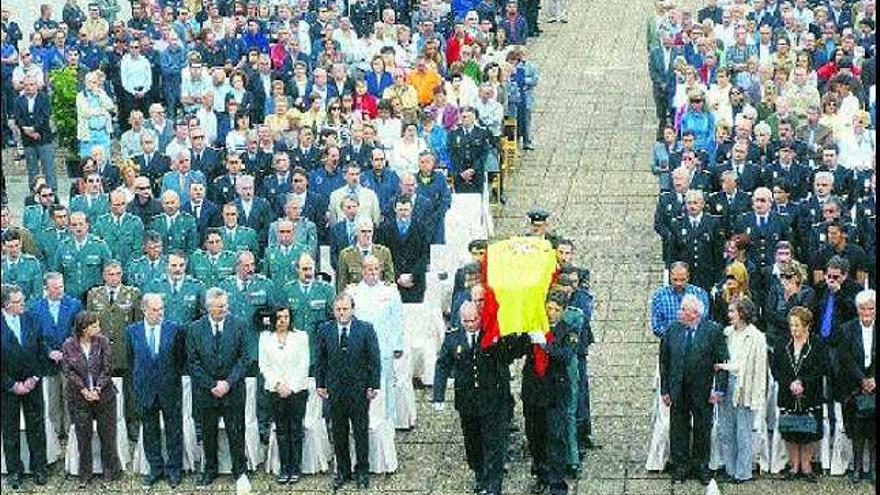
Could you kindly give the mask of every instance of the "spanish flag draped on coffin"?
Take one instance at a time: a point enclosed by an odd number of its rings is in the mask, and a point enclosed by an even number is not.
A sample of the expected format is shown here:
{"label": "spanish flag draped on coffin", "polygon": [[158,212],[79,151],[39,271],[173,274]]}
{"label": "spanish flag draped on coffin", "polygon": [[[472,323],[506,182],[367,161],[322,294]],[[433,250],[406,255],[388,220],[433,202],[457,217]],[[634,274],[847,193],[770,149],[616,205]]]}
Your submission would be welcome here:
{"label": "spanish flag draped on coffin", "polygon": [[483,262],[484,280],[487,289],[482,316],[484,325],[482,347],[486,348],[497,342],[501,336],[512,334],[537,332],[548,333],[550,328],[545,308],[545,298],[557,268],[556,254],[549,241],[536,237],[513,237],[490,244]]}

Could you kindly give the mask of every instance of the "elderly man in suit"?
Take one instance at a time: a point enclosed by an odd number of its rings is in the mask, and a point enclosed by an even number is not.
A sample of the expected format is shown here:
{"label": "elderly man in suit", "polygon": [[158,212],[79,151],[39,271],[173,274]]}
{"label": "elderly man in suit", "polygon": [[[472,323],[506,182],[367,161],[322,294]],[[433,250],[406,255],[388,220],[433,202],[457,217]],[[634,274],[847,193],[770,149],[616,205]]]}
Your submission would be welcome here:
{"label": "elderly man in suit", "polygon": [[[144,319],[128,326],[125,331],[125,350],[135,392],[134,397],[142,419],[144,449],[151,470],[142,482],[145,487],[152,486],[165,475],[172,489],[180,484],[182,463],[182,418],[181,401],[182,395],[180,378],[185,366],[183,329],[173,322],[164,318],[164,306],[162,294],[148,293],[143,296],[141,307]],[[160,412],[164,423],[164,434],[167,459],[163,459]]]}
{"label": "elderly man in suit", "polygon": [[205,487],[210,486],[217,475],[218,465],[218,419],[223,418],[229,442],[233,478],[237,479],[246,472],[244,429],[245,395],[245,377],[256,355],[254,337],[244,324],[229,314],[228,294],[221,289],[213,288],[207,291],[205,304],[207,315],[191,325],[186,336],[186,347],[189,371],[192,381],[193,402],[198,405],[203,433],[205,468],[198,485]]}
{"label": "elderly man in suit", "polygon": [[23,410],[29,451],[30,469],[34,474],[34,484],[43,485],[47,482],[46,463],[46,438],[45,434],[43,392],[40,380],[44,373],[44,356],[46,351],[41,333],[32,315],[24,311],[24,295],[21,289],[14,285],[2,285],[2,317],[0,321],[2,344],[0,349],[3,365],[0,375],[2,379],[2,411],[0,418],[2,423],[3,445],[7,469],[8,487],[14,490],[21,488],[21,479],[24,469],[20,459],[20,418]]}
{"label": "elderly man in suit", "polygon": [[381,367],[378,340],[371,324],[353,318],[354,300],[348,293],[341,293],[334,298],[333,309],[336,320],[322,324],[318,332],[317,359],[315,376],[318,395],[328,401],[332,428],[337,471],[331,484],[334,490],[341,488],[352,479],[349,431],[353,430],[356,454],[355,470],[358,488],[365,489],[369,487],[369,448],[368,444],[369,402],[377,396],[381,381]]}
{"label": "elderly man in suit", "polygon": [[341,292],[349,285],[359,283],[362,277],[362,269],[364,258],[370,255],[374,256],[382,263],[382,280],[390,283],[394,282],[394,267],[391,253],[387,247],[373,243],[374,226],[370,218],[360,218],[357,223],[356,241],[354,245],[343,249],[339,256],[339,267],[336,274],[337,290]]}
{"label": "elderly man in suit", "polygon": [[710,436],[712,425],[712,404],[719,403],[727,389],[727,371],[716,371],[715,365],[726,362],[729,358],[725,335],[719,325],[703,317],[704,304],[698,297],[688,294],[683,297],[679,311],[677,322],[670,325],[661,343],[660,354],[661,399],[671,410],[670,429],[671,455],[675,470],[673,479],[683,483],[688,478],[688,466],[692,469],[691,473],[704,485],[709,483],[711,476],[708,465],[710,450]]}
{"label": "elderly man in suit", "polygon": [[191,215],[196,222],[196,226],[200,239],[204,239],[207,229],[211,227],[218,227],[221,223],[220,209],[218,205],[211,201],[205,198],[205,184],[195,182],[190,185],[189,201],[181,206],[182,211]]}
{"label": "elderly man in suit", "polygon": [[378,242],[390,250],[394,264],[397,285],[404,303],[421,303],[424,297],[425,287],[425,277],[430,256],[430,247],[428,236],[420,222],[413,219],[413,208],[411,196],[399,196],[395,202],[395,218],[386,220],[379,228],[377,232]]}
{"label": "elderly man in suit", "polygon": [[189,186],[194,182],[206,183],[205,175],[200,171],[191,169],[191,159],[189,150],[180,150],[172,157],[176,166],[171,171],[167,172],[163,175],[161,188],[163,192],[170,190],[176,192],[182,203],[189,201]]}
{"label": "elderly man in suit", "polygon": [[33,315],[42,338],[45,352],[41,358],[46,360],[45,376],[46,380],[45,386],[49,388],[48,413],[54,425],[57,435],[62,438],[66,438],[68,420],[62,399],[61,361],[62,357],[61,348],[64,341],[71,333],[74,317],[84,308],[79,299],[65,293],[65,280],[62,274],[55,272],[49,272],[44,275],[44,297],[33,302],[28,311]]}
{"label": "elderly man in suit", "polygon": [[38,90],[38,82],[34,77],[28,76],[23,79],[23,92],[15,99],[11,114],[17,126],[21,131],[22,144],[24,148],[28,175],[28,183],[32,184],[36,176],[40,174],[44,175],[48,183],[53,189],[57,189],[57,182],[55,170],[53,142],[54,138],[50,124],[51,106],[49,98],[46,93]]}
{"label": "elderly man in suit", "polygon": [[330,245],[331,265],[334,270],[338,270],[338,261],[340,252],[345,248],[354,245],[357,228],[356,224],[359,211],[359,206],[360,202],[357,196],[350,195],[342,198],[340,202],[342,213],[341,217],[330,229]]}
{"label": "elderly man in suit", "polygon": [[119,261],[111,261],[104,266],[103,271],[104,285],[93,288],[88,292],[86,309],[97,314],[101,325],[102,332],[108,337],[112,354],[114,368],[112,376],[123,377],[125,405],[125,414],[129,440],[136,441],[139,421],[135,410],[134,397],[125,346],[124,337],[125,328],[133,322],[141,318],[141,292],[137,287],[122,285],[123,268]]}
{"label": "elderly man in suit", "polygon": [[[372,219],[374,223],[379,223],[381,216],[380,205],[377,193],[361,184],[361,168],[355,163],[347,163],[344,168],[345,185],[333,191],[329,196],[330,212],[329,210],[331,224],[342,220],[344,216],[342,201],[344,197],[353,196],[358,197],[360,214]],[[379,153],[381,150],[374,150],[374,153]]]}
{"label": "elderly man in suit", "polygon": [[268,232],[270,224],[275,217],[272,207],[266,199],[255,195],[255,178],[250,175],[243,175],[237,180],[236,187],[238,195],[234,202],[238,211],[238,215],[241,225],[251,228],[256,232],[259,250],[257,254],[261,257],[268,242]]}

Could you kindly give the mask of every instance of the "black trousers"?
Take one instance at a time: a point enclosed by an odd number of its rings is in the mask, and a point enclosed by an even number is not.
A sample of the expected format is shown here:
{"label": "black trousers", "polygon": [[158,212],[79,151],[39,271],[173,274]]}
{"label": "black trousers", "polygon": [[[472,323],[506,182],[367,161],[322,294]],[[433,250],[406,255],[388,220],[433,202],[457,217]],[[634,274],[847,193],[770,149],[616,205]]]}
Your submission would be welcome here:
{"label": "black trousers", "polygon": [[524,410],[525,426],[528,448],[533,461],[532,470],[540,482],[547,485],[555,493],[563,493],[567,490],[564,478],[567,466],[566,413],[566,406],[564,402],[560,404],[551,404],[545,407],[535,407],[524,403]]}
{"label": "black trousers", "polygon": [[346,479],[351,478],[352,472],[349,444],[349,432],[353,433],[355,445],[356,463],[354,471],[358,476],[367,476],[369,472],[369,431],[369,401],[364,392],[355,397],[348,396],[335,398],[331,395],[329,407],[334,448],[338,476]]}
{"label": "black trousers", "polygon": [[[151,475],[163,474],[170,478],[180,476],[182,468],[182,414],[181,405],[179,401],[171,405],[163,405],[158,399],[149,407],[141,410],[141,418],[143,429],[143,440],[145,455],[150,466]],[[163,459],[162,446],[162,431],[160,423],[160,413],[164,422],[164,436],[167,462]],[[180,397],[179,391],[176,397]]]}
{"label": "black trousers", "polygon": [[101,460],[104,476],[112,476],[122,471],[117,451],[116,441],[117,431],[117,413],[116,400],[115,396],[106,400],[97,402],[89,402],[79,399],[75,399],[68,404],[71,420],[74,425],[80,462],[79,467],[79,476],[84,479],[91,478],[93,474],[92,436],[96,428],[99,439]]}
{"label": "black trousers", "polygon": [[676,470],[685,470],[692,469],[697,475],[708,471],[713,406],[708,402],[708,397],[701,399],[697,397],[706,394],[696,394],[692,387],[685,385],[680,398],[672,400],[670,411],[670,436],[671,460]]}
{"label": "black trousers", "polygon": [[3,445],[8,475],[23,475],[24,469],[21,461],[20,442],[20,414],[24,413],[27,440],[29,450],[30,470],[35,473],[46,473],[46,443],[42,384],[38,384],[30,393],[20,396],[14,394],[6,390],[2,391],[2,411],[0,411],[0,420],[2,426]]}
{"label": "black trousers", "polygon": [[270,394],[276,429],[276,438],[278,444],[282,475],[301,474],[302,450],[304,431],[303,421],[309,392],[305,390],[283,398],[274,392]]}
{"label": "black trousers", "polygon": [[205,464],[204,472],[211,474],[216,474],[218,470],[218,421],[222,417],[224,421],[231,456],[233,477],[237,478],[246,471],[246,467],[244,431],[245,392],[243,382],[237,391],[231,390],[228,395],[220,399],[210,398],[203,398],[200,407],[202,421],[203,441]]}
{"label": "black trousers", "polygon": [[115,369],[113,375],[115,377],[121,377],[123,381],[124,403],[124,413],[126,421],[126,426],[129,433],[129,437],[135,437],[141,422],[140,414],[137,406],[135,393],[133,388],[132,377],[130,371],[126,369]]}
{"label": "black trousers", "polygon": [[504,459],[507,442],[506,438],[508,434],[508,422],[499,418],[499,415],[474,415],[460,414],[462,428],[464,439],[466,457],[469,468],[475,473],[475,477],[481,487],[489,493],[500,494],[502,486]]}

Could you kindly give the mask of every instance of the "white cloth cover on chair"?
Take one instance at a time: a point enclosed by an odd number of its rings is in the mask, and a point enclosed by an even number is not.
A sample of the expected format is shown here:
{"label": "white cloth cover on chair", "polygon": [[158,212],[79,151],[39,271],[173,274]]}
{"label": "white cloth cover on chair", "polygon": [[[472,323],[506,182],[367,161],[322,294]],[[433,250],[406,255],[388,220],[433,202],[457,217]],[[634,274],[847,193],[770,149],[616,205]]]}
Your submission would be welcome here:
{"label": "white cloth cover on chair", "polygon": [[483,195],[476,193],[457,193],[452,195],[451,206],[446,215],[445,222],[446,244],[457,252],[467,252],[467,244],[474,239],[488,239],[488,228],[486,224],[483,205]]}
{"label": "white cloth cover on chair", "polygon": [[[370,472],[377,474],[394,473],[398,467],[398,461],[395,442],[395,427],[387,421],[385,413],[384,394],[378,389],[377,397],[370,402],[369,417],[369,452]],[[356,454],[353,433],[350,433],[350,452],[352,459],[352,466],[356,466]]]}
{"label": "white cloth cover on chair", "polygon": [[[127,435],[127,428],[125,419],[124,408],[125,403],[122,377],[113,377],[112,379],[117,391],[116,398],[117,415],[116,428],[116,444],[120,465],[123,471],[127,468],[130,460],[130,447]],[[65,461],[65,472],[74,475],[78,475],[80,462],[77,439],[74,425],[70,424],[69,430]],[[93,421],[92,449],[93,461],[93,473],[103,473],[100,452],[100,441]]]}
{"label": "white cloth cover on chair", "polygon": [[649,471],[661,471],[665,468],[670,456],[670,438],[669,434],[670,420],[670,408],[662,403],[660,395],[660,386],[659,365],[655,373],[655,377],[654,381],[655,393],[652,416],[652,433],[648,449],[646,464],[645,469]]}
{"label": "white cloth cover on chair", "polygon": [[[49,400],[48,399],[48,389],[44,384],[44,380],[40,380],[40,384],[43,395],[44,403],[44,421],[46,441],[46,448],[47,464],[50,465],[57,461],[61,455],[61,448],[59,440],[55,432],[55,428],[48,411]],[[29,461],[30,457],[27,439],[25,421],[23,411],[20,414],[20,453],[21,461],[26,472],[30,472]],[[0,437],[0,473],[5,474],[7,473],[6,463],[2,445],[2,437]]]}
{"label": "white cloth cover on chair", "polygon": [[[314,377],[309,379],[309,394],[304,417],[304,432],[301,470],[302,474],[313,474],[327,472],[332,458],[332,446],[330,442],[327,428],[323,416],[323,400],[317,395]],[[265,466],[266,473],[278,474],[280,470],[280,459],[274,425],[271,432]]]}
{"label": "white cloth cover on chair", "polygon": [[408,351],[409,347],[406,343],[406,336],[404,336],[405,350],[403,354],[399,359],[395,359],[393,363],[394,369],[394,379],[393,379],[395,390],[395,428],[407,430],[415,427],[417,416],[417,411],[415,393],[412,378],[412,354]]}
{"label": "white cloth cover on chair", "polygon": [[[830,474],[837,476],[843,475],[853,468],[853,457],[852,442],[849,438],[846,432],[843,420],[843,409],[841,403],[835,401],[834,405],[835,409],[836,419],[833,439],[832,456],[830,466]],[[870,453],[867,447],[864,452],[863,461],[863,470],[867,472],[871,464]]]}
{"label": "white cloth cover on chair", "polygon": [[404,315],[405,333],[404,338],[409,355],[412,376],[420,378],[424,384],[433,384],[437,356],[445,335],[446,327],[440,308],[435,304],[426,302],[419,304],[404,304]]}
{"label": "white cloth cover on chair", "polygon": [[721,413],[719,405],[713,405],[713,421],[710,439],[710,451],[709,468],[712,470],[716,470],[725,465],[724,462],[721,442],[722,438],[720,430],[720,417]]}
{"label": "white cloth cover on chair", "polygon": [[318,249],[319,249],[320,259],[320,264],[319,271],[329,274],[335,281],[335,271],[332,266],[331,262],[330,247],[329,245],[320,245]]}

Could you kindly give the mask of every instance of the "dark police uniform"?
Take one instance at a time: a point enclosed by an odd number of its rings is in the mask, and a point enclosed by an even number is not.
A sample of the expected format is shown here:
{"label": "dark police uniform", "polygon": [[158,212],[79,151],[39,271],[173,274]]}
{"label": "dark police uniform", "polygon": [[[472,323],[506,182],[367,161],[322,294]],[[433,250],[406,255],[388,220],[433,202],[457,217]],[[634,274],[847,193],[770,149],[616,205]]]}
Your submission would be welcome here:
{"label": "dark police uniform", "polygon": [[722,235],[719,219],[702,213],[699,219],[695,219],[689,216],[682,216],[675,219],[672,224],[671,233],[672,254],[674,261],[685,261],[689,266],[693,283],[707,291],[711,290],[717,279],[723,264],[723,252],[725,239]]}

